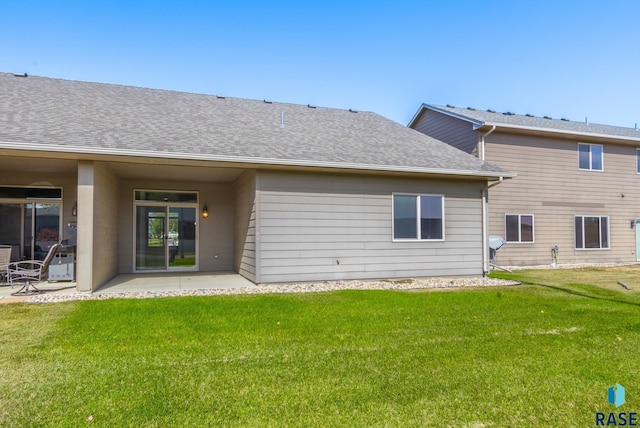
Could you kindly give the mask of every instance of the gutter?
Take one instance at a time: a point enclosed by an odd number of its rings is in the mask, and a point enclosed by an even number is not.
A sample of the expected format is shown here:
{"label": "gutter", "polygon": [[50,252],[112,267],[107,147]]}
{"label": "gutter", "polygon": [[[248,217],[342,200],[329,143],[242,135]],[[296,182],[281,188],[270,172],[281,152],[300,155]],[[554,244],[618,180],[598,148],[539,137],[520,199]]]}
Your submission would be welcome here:
{"label": "gutter", "polygon": [[483,276],[486,276],[489,272],[489,263],[488,256],[489,258],[488,244],[488,199],[489,189],[490,189],[500,184],[504,181],[504,177],[500,176],[498,181],[490,184],[483,188],[481,192],[482,200],[482,248],[483,270]]}
{"label": "gutter", "polygon": [[640,142],[640,137],[635,137],[612,134],[604,134],[578,131],[566,130],[555,128],[545,128],[510,124],[504,123],[495,123],[486,122],[478,124],[474,124],[474,129],[476,130],[484,126],[491,126],[495,127],[498,126],[503,129],[509,129],[533,132],[549,134],[555,134],[560,135],[592,138],[614,140],[619,140],[633,142]]}

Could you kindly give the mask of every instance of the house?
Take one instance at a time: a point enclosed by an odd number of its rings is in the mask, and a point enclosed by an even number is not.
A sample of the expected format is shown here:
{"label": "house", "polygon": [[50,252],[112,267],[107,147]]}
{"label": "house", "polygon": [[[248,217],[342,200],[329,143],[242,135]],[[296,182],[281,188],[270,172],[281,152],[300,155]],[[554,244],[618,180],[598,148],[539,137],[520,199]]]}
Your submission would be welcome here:
{"label": "house", "polygon": [[410,123],[410,127],[506,169],[518,173],[518,177],[492,189],[489,198],[489,234],[503,236],[508,243],[496,254],[501,265],[528,265],[549,264],[554,261],[552,249],[557,248],[558,263],[572,264],[591,263],[632,263],[640,260],[640,229],[637,222],[640,217],[640,131],[636,129],[518,114],[423,104]]}
{"label": "house", "polygon": [[373,113],[254,100],[0,73],[0,243],[13,245],[24,259],[40,255],[52,242],[77,238],[76,277],[78,290],[93,291],[118,274],[155,272],[234,271],[257,283],[322,280],[482,274],[486,260],[482,193],[489,185],[514,175],[446,144]]}

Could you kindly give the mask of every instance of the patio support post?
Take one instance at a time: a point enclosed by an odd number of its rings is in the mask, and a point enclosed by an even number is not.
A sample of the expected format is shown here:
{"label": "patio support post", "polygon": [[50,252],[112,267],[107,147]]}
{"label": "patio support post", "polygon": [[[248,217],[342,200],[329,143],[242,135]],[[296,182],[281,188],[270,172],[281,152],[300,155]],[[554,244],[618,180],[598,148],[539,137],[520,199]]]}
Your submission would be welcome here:
{"label": "patio support post", "polygon": [[78,291],[93,291],[93,279],[94,241],[94,163],[91,161],[78,161],[78,199],[77,228],[77,261],[76,269],[77,285]]}

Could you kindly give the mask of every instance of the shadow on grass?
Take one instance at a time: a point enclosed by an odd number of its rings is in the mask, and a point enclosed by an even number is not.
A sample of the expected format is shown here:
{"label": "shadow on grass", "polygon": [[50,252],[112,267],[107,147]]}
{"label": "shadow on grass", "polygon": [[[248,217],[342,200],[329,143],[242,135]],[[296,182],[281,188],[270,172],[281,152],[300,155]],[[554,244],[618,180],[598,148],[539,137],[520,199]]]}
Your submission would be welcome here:
{"label": "shadow on grass", "polygon": [[[573,295],[595,300],[606,301],[614,303],[618,303],[636,306],[640,307],[640,303],[626,300],[615,299],[615,298],[604,296],[599,296],[585,293],[571,288],[554,285],[545,284],[534,282],[530,282],[525,280],[521,282],[524,284],[537,286],[553,290],[562,292]],[[591,287],[597,287],[596,285]]]}

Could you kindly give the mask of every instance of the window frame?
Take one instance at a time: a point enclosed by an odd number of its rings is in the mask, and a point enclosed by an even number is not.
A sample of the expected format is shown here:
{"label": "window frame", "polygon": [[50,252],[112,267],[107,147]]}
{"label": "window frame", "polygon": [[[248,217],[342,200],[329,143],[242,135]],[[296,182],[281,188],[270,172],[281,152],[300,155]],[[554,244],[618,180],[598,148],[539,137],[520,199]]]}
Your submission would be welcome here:
{"label": "window frame", "polygon": [[[391,220],[392,228],[392,242],[442,242],[446,240],[445,213],[445,196],[442,194],[416,193],[397,193],[393,192],[391,199],[392,221]],[[396,220],[395,211],[395,196],[408,196],[416,198],[416,238],[395,238],[395,224]],[[422,233],[421,226],[421,197],[439,197],[441,202],[441,232],[442,238],[421,238]]]}
{"label": "window frame", "polygon": [[[587,171],[604,172],[604,148],[602,144],[578,143],[578,169],[582,171]],[[589,168],[582,168],[580,165],[580,146],[586,146],[590,149],[588,150],[589,158]],[[592,147],[600,147],[600,159],[601,169],[595,169],[592,164],[594,164],[593,157]]]}
{"label": "window frame", "polygon": [[[535,244],[535,218],[534,214],[525,214],[505,213],[505,241],[509,243],[518,244]],[[507,216],[518,216],[518,241],[508,241],[507,220]],[[522,220],[521,222],[523,216],[527,217],[531,217],[532,241],[522,241]]]}
{"label": "window frame", "polygon": [[[580,251],[588,251],[611,250],[610,218],[611,217],[604,215],[574,215],[574,246],[575,250]],[[585,247],[585,225],[584,218],[597,218],[599,225],[599,243],[600,247],[594,248],[589,248]],[[577,247],[577,233],[576,220],[581,217],[581,235],[582,247]],[[605,247],[602,246],[603,237],[602,234],[602,219],[606,217],[606,228],[607,246]]]}
{"label": "window frame", "polygon": [[640,148],[636,148],[636,173],[639,174],[640,174]]}

